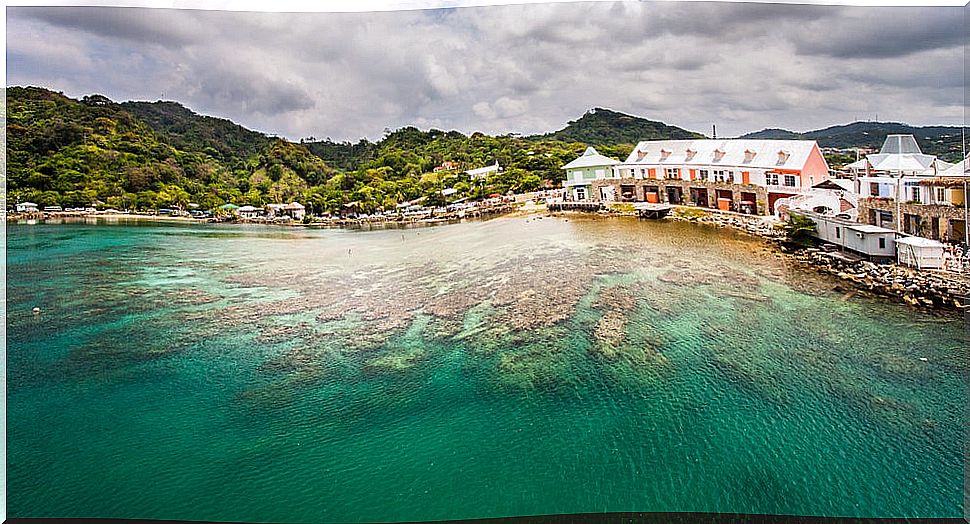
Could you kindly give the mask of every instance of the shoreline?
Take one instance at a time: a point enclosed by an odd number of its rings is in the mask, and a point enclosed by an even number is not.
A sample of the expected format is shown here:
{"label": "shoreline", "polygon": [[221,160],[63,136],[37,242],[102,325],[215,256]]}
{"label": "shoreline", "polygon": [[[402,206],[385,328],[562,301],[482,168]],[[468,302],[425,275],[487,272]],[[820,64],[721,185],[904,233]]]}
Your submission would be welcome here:
{"label": "shoreline", "polygon": [[[785,234],[776,227],[779,223],[767,217],[680,206],[676,206],[667,218],[722,228],[727,228],[759,238],[775,253],[804,269],[830,275],[845,283],[849,289],[834,286],[833,291],[845,291],[850,295],[860,291],[918,308],[970,312],[970,278],[963,275],[939,271],[921,271],[894,263],[876,264],[854,254],[840,251],[833,246],[795,248],[785,243]],[[479,211],[470,216],[460,216],[450,213],[435,217],[385,217],[360,219],[342,218],[306,223],[301,221],[235,220],[204,219],[143,214],[107,213],[66,213],[54,215],[43,213],[28,216],[13,214],[5,216],[5,223],[63,221],[151,221],[190,224],[249,224],[317,229],[366,229],[392,227],[428,227],[483,218],[510,218],[580,216],[595,218],[636,217],[635,212],[608,210],[592,213],[581,211],[549,211],[544,205],[528,206],[510,204]]]}

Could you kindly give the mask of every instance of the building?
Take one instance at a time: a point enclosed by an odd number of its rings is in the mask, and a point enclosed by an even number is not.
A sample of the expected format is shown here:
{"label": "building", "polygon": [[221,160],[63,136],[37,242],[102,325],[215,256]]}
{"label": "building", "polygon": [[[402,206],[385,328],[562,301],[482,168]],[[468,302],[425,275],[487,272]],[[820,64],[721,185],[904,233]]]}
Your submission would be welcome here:
{"label": "building", "polygon": [[450,171],[457,170],[458,164],[454,162],[450,161],[443,161],[440,165],[433,168],[433,172]]}
{"label": "building", "polygon": [[276,218],[289,217],[295,220],[302,220],[305,215],[305,208],[303,205],[296,202],[292,202],[288,204],[268,204],[266,207],[267,218],[271,219]]}
{"label": "building", "polygon": [[240,218],[250,219],[254,219],[259,218],[262,214],[263,210],[259,208],[249,205],[238,207],[237,211]]}
{"label": "building", "polygon": [[613,176],[593,180],[589,187],[593,199],[609,200],[611,194],[617,201],[665,203],[696,206],[761,215],[772,214],[777,200],[794,196],[803,190],[829,178],[828,166],[815,141],[793,140],[701,139],[697,140],[677,140],[645,141],[638,143],[625,162],[612,166]]}
{"label": "building", "polygon": [[816,229],[813,235],[820,240],[866,256],[872,259],[883,261],[893,260],[896,256],[895,233],[894,230],[867,224],[861,224],[852,220],[807,211],[799,213],[815,222]]}
{"label": "building", "polygon": [[922,269],[940,269],[944,267],[944,255],[945,245],[935,240],[915,236],[901,238],[897,240],[898,255],[898,263]]}
{"label": "building", "polygon": [[25,202],[16,204],[16,211],[19,213],[35,213],[39,211],[37,203],[28,202]]}
{"label": "building", "polygon": [[789,211],[802,212],[808,211],[823,215],[852,220],[857,220],[858,212],[858,195],[854,190],[855,182],[849,179],[831,178],[804,190],[791,197],[775,200],[774,213],[780,220],[786,220]]}
{"label": "building", "polygon": [[964,182],[967,176],[965,161],[955,165],[943,161],[932,155],[923,155],[913,135],[889,135],[879,154],[871,155],[851,166],[856,177],[860,199],[859,208],[859,221],[895,229],[906,234],[953,242],[963,241],[966,233],[964,202]]}
{"label": "building", "polygon": [[497,161],[492,165],[466,171],[471,179],[486,179],[490,176],[500,173],[502,169]]}
{"label": "building", "polygon": [[566,172],[566,177],[563,183],[566,200],[583,201],[587,200],[612,201],[616,199],[614,186],[601,186],[598,198],[594,197],[592,193],[592,182],[596,180],[613,179],[618,177],[614,168],[620,161],[601,155],[592,147],[588,147],[582,155],[562,167]]}

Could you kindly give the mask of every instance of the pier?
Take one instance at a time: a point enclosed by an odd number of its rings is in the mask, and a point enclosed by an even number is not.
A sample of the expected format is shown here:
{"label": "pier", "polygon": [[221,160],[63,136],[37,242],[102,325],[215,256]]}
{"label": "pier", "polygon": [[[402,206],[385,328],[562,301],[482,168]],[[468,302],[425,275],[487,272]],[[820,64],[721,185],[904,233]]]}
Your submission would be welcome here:
{"label": "pier", "polygon": [[550,211],[584,211],[595,212],[606,208],[601,202],[579,201],[552,201],[547,203],[547,209]]}
{"label": "pier", "polygon": [[668,204],[651,203],[643,202],[638,202],[634,204],[634,208],[640,218],[659,219],[666,217],[674,207]]}

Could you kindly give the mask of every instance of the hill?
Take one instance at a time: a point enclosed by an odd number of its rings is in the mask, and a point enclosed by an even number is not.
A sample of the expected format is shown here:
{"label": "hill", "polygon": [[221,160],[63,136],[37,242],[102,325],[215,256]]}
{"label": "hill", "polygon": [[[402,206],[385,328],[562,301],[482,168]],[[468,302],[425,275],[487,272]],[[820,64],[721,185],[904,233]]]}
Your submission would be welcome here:
{"label": "hill", "polygon": [[779,129],[768,129],[744,135],[740,138],[765,139],[803,139],[816,140],[821,147],[842,148],[879,148],[888,134],[910,134],[914,135],[924,153],[936,155],[948,161],[959,161],[962,154],[961,131],[959,126],[931,126],[919,127],[897,122],[855,122],[849,124],[833,126],[822,129],[800,133]]}
{"label": "hill", "polygon": [[273,139],[261,133],[247,129],[226,119],[200,115],[176,102],[168,101],[147,102],[136,101],[120,103],[120,107],[146,123],[169,144],[180,149],[203,152],[213,157],[228,161],[253,155],[270,145]]}
{"label": "hill", "polygon": [[[8,175],[8,202],[31,201],[41,205],[72,207],[100,205],[122,209],[150,210],[162,207],[186,208],[190,203],[212,210],[226,203],[258,205],[298,200],[317,211],[341,212],[352,202],[354,208],[368,213],[424,197],[429,202],[443,202],[442,189],[454,188],[451,199],[476,198],[489,194],[532,190],[556,185],[562,178],[561,166],[581,154],[587,142],[485,135],[406,127],[389,133],[378,142],[289,141],[270,137],[224,119],[200,115],[176,102],[116,102],[97,94],[75,100],[61,93],[37,87],[12,87],[7,89]],[[503,166],[503,172],[486,180],[472,180],[464,171],[497,162]],[[602,153],[619,159],[628,155],[632,145],[600,145]]]}
{"label": "hill", "polygon": [[[12,87],[7,89],[7,131],[8,143],[7,176],[8,202],[32,201],[41,205],[88,206],[98,203],[121,209],[155,209],[161,207],[185,207],[192,202],[207,210],[229,202],[279,202],[303,197],[308,187],[325,183],[336,173],[323,162],[301,146],[234,128],[230,122],[196,115],[178,105],[165,104],[163,112],[181,112],[181,125],[157,111],[150,121],[159,127],[158,131],[130,111],[132,105],[117,104],[104,96],[92,95],[76,100],[57,92],[35,87]],[[230,140],[235,136],[244,137],[249,143]]]}
{"label": "hill", "polygon": [[602,108],[594,108],[585,113],[581,118],[568,122],[565,128],[555,132],[542,135],[535,135],[528,138],[536,140],[553,140],[569,142],[578,142],[596,146],[622,144],[635,144],[642,140],[684,139],[705,138],[704,135],[654,121]]}

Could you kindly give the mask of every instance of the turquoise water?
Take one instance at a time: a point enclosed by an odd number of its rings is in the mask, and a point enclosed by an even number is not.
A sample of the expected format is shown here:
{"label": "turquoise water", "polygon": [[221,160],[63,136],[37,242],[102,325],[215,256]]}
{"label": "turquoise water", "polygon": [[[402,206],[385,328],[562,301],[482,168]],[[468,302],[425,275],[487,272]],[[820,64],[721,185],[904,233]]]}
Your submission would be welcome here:
{"label": "turquoise water", "polygon": [[422,520],[609,511],[699,511],[877,517],[959,517],[962,512],[966,375],[970,368],[965,327],[957,316],[923,313],[878,299],[832,291],[838,282],[793,268],[749,237],[691,224],[609,220],[513,218],[414,229],[363,231],[143,224],[41,224],[8,226],[8,514],[13,517],[93,517],[310,522]]}

